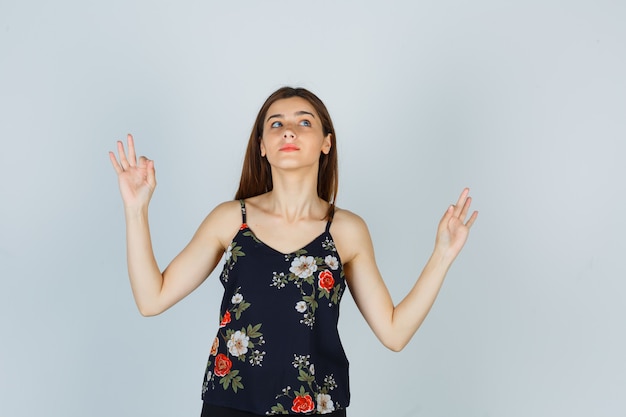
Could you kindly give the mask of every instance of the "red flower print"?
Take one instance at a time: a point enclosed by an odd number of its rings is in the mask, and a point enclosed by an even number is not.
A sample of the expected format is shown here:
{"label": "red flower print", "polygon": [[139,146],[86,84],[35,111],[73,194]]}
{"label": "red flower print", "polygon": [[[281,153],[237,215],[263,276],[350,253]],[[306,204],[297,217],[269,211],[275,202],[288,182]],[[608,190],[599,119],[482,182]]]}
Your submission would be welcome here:
{"label": "red flower print", "polygon": [[248,227],[247,223],[242,223],[241,227],[240,225],[240,230],[245,230],[247,227],[248,229]]}
{"label": "red flower print", "polygon": [[222,328],[226,326],[227,324],[231,322],[231,316],[230,311],[226,311],[224,315],[221,320],[220,325],[219,327]]}
{"label": "red flower print", "polygon": [[211,356],[215,356],[217,353],[219,346],[219,339],[220,338],[216,337],[213,342],[210,353]]}
{"label": "red flower print", "polygon": [[215,375],[219,377],[223,377],[227,375],[230,371],[232,366],[232,361],[224,354],[221,353],[216,356],[215,360],[215,364],[214,371]]}
{"label": "red flower print", "polygon": [[293,404],[291,410],[297,413],[308,413],[314,409],[314,404],[311,396],[307,394],[308,395],[302,396],[298,396],[293,400]]}
{"label": "red flower print", "polygon": [[319,288],[327,291],[328,293],[333,287],[335,282],[331,271],[327,270],[320,272],[318,279],[318,284]]}

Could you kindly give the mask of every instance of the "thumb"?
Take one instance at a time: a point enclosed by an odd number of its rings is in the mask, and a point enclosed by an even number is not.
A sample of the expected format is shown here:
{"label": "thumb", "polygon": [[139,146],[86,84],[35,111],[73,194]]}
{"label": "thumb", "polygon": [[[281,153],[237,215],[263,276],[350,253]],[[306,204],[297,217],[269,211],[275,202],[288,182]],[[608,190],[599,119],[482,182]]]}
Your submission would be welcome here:
{"label": "thumb", "polygon": [[150,186],[153,190],[156,186],[156,176],[155,172],[154,161],[152,160],[147,160],[147,181]]}
{"label": "thumb", "polygon": [[438,228],[438,232],[441,232],[446,229],[449,222],[453,215],[454,211],[454,205],[450,205],[446,210],[443,215],[439,223]]}
{"label": "thumb", "polygon": [[441,220],[441,222],[444,222],[445,220],[450,218],[453,214],[455,206],[454,205],[450,205],[445,212]]}

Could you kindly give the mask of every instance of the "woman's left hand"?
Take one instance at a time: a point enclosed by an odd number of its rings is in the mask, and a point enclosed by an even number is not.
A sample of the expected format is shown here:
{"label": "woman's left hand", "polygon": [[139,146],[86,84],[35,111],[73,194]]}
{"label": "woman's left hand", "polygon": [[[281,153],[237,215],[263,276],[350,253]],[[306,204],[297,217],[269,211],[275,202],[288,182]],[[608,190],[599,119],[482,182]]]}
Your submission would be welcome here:
{"label": "woman's left hand", "polygon": [[435,246],[435,251],[439,251],[447,257],[454,259],[462,249],[467,239],[470,229],[474,223],[478,215],[477,211],[473,212],[470,217],[466,220],[472,200],[469,196],[469,189],[465,188],[461,194],[456,204],[450,206],[439,223]]}

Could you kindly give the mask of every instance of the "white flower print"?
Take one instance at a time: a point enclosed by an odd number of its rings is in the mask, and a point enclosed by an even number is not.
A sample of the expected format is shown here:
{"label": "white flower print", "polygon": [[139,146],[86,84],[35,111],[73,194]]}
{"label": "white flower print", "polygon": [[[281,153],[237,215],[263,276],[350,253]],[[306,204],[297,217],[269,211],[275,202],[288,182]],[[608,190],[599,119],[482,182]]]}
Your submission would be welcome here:
{"label": "white flower print", "polygon": [[339,266],[338,260],[335,256],[329,255],[327,255],[324,260],[326,265],[331,269],[333,270],[337,270]]}
{"label": "white flower print", "polygon": [[265,351],[253,350],[251,357],[250,355],[249,363],[253,366],[262,366],[262,362],[266,353]]}
{"label": "white flower print", "polygon": [[231,299],[231,302],[234,304],[240,304],[243,300],[243,295],[239,293],[235,293]]}
{"label": "white flower print", "polygon": [[232,254],[232,250],[233,248],[232,244],[230,245],[229,245],[225,253],[225,260],[227,261],[231,258]]}
{"label": "white flower print", "polygon": [[299,322],[308,326],[312,329],[315,323],[315,315],[312,315],[308,313],[305,313],[302,320]]}
{"label": "white flower print", "polygon": [[303,313],[307,311],[307,306],[305,301],[299,301],[298,303],[297,301],[295,308],[299,313]]}
{"label": "white flower print", "polygon": [[309,358],[310,360],[310,355],[298,355],[294,354],[294,360],[291,364],[296,368],[304,366],[308,366],[310,365]]}
{"label": "white flower print", "polygon": [[304,279],[307,278],[317,271],[317,265],[314,257],[310,256],[301,256],[296,258],[292,261],[291,266],[289,270],[291,272],[300,278]]}
{"label": "white flower print", "polygon": [[326,250],[330,250],[331,251],[336,252],[335,242],[327,237],[326,238],[324,242],[322,242],[322,248]]}
{"label": "white flower print", "polygon": [[249,338],[246,334],[238,330],[232,334],[230,340],[226,343],[230,354],[237,357],[246,354],[248,350]]}
{"label": "white flower print", "polygon": [[317,393],[317,410],[319,414],[325,414],[333,412],[335,409],[334,404],[329,394]]}
{"label": "white flower print", "polygon": [[311,375],[315,375],[315,369],[314,364],[311,364],[309,368],[309,371]]}
{"label": "white flower print", "polygon": [[328,389],[332,390],[336,388],[337,386],[337,384],[335,380],[333,375],[332,374],[330,375],[325,376],[324,381],[324,385],[328,386]]}
{"label": "white flower print", "polygon": [[209,381],[211,380],[212,374],[210,370],[207,374],[206,379],[203,383],[202,388],[202,395],[203,395],[208,391],[209,387]]}
{"label": "white flower print", "polygon": [[273,275],[271,286],[274,286],[280,289],[280,288],[284,288],[288,280],[287,276],[283,272],[279,273],[274,272]]}

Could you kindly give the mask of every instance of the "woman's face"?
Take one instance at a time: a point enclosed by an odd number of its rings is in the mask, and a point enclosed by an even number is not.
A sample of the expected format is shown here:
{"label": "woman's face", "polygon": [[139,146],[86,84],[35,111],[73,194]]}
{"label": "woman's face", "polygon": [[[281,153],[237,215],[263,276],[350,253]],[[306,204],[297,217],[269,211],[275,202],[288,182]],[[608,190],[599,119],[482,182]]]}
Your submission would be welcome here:
{"label": "woman's face", "polygon": [[307,100],[300,97],[291,98],[278,100],[271,105],[266,114],[263,126],[263,135],[260,141],[261,155],[267,158],[271,166],[277,168],[292,169],[318,165],[320,153],[328,154],[331,147],[331,134],[324,135],[321,120],[313,107]]}

